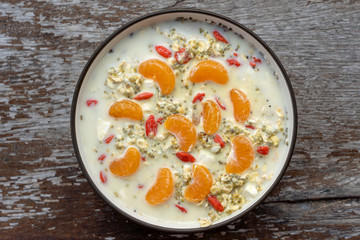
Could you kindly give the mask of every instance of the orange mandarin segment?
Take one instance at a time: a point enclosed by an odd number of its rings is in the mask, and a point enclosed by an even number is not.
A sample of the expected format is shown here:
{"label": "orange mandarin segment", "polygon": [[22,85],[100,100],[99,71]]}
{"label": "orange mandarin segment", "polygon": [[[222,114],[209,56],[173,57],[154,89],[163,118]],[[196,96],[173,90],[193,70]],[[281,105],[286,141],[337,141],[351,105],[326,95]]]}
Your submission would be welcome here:
{"label": "orange mandarin segment", "polygon": [[116,176],[125,177],[129,176],[135,173],[137,170],[140,164],[140,159],[141,159],[139,150],[138,149],[133,147],[129,147],[125,152],[121,158],[112,162],[111,163],[109,167],[111,172]]}
{"label": "orange mandarin segment", "polygon": [[172,174],[170,169],[166,168],[160,168],[157,174],[157,176],[155,182],[152,186],[148,191],[145,198],[148,203],[153,205],[157,205],[162,203],[168,200],[171,196],[174,190],[174,184]]}
{"label": "orange mandarin segment", "polygon": [[209,135],[211,135],[215,133],[218,129],[221,121],[221,115],[219,107],[217,103],[211,100],[206,100],[208,101],[203,102],[203,111],[202,115],[203,119],[203,128],[205,132]]}
{"label": "orange mandarin segment", "polygon": [[130,100],[125,99],[120,101],[116,102],[110,107],[109,111],[109,115],[116,118],[128,118],[136,120],[138,120],[142,119],[143,115],[142,108],[136,103]]}
{"label": "orange mandarin segment", "polygon": [[191,202],[198,202],[203,200],[210,192],[210,190],[212,186],[212,177],[210,171],[204,166],[196,164],[194,164],[192,168],[192,177],[193,175],[192,181],[186,188],[184,194],[185,199]]}
{"label": "orange mandarin segment", "polygon": [[195,145],[197,136],[196,130],[193,124],[190,120],[185,117],[181,115],[175,114],[176,115],[169,116],[166,120],[164,124],[165,129],[169,131],[171,133],[177,138],[179,145],[180,149],[185,152],[190,152]]}
{"label": "orange mandarin segment", "polygon": [[220,63],[216,61],[212,60],[206,60],[199,63],[194,67],[193,68],[190,73],[189,78],[191,82],[198,83],[208,81],[212,81],[219,84],[225,84],[228,82],[229,78],[228,73],[224,66]]}
{"label": "orange mandarin segment", "polygon": [[232,89],[230,92],[230,97],[233,104],[234,114],[234,116],[237,122],[241,123],[247,120],[250,114],[251,109],[250,108],[250,102],[247,96],[241,91],[237,89]]}
{"label": "orange mandarin segment", "polygon": [[252,144],[252,142],[246,137],[240,136],[236,136],[232,141],[232,151],[231,151],[227,160],[226,166],[225,168],[227,173],[234,173],[238,174],[243,172],[250,167],[253,161],[254,157],[254,150]]}
{"label": "orange mandarin segment", "polygon": [[173,90],[175,86],[175,76],[170,66],[166,63],[163,61],[156,59],[150,59],[141,63],[139,67],[139,73],[143,75],[146,79],[147,78],[154,80],[158,85],[161,91],[164,95],[166,95],[170,94]]}

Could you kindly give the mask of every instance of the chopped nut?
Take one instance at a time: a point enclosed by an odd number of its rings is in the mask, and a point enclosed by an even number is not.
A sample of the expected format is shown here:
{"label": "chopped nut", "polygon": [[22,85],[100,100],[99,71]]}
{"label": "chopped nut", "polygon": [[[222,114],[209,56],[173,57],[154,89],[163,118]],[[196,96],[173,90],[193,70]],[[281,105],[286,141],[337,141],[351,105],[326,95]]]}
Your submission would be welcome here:
{"label": "chopped nut", "polygon": [[279,138],[276,136],[274,135],[270,137],[270,139],[273,143],[273,144],[276,148],[279,144]]}
{"label": "chopped nut", "polygon": [[191,179],[191,167],[188,165],[184,165],[183,168],[183,179],[185,183],[189,182]]}
{"label": "chopped nut", "polygon": [[137,146],[143,149],[143,148],[147,148],[148,146],[148,144],[146,140],[141,138],[136,141]]}
{"label": "chopped nut", "polygon": [[201,228],[202,227],[207,227],[211,225],[212,223],[213,222],[209,219],[207,218],[199,218],[199,220],[198,220]]}
{"label": "chopped nut", "polygon": [[258,178],[258,174],[259,176],[258,172],[252,172],[247,175],[247,176],[250,182],[255,182]]}
{"label": "chopped nut", "polygon": [[197,114],[193,113],[192,116],[192,122],[195,126],[199,125],[200,121],[200,116]]}
{"label": "chopped nut", "polygon": [[276,110],[276,114],[277,114],[279,118],[283,118],[284,116],[284,114],[280,108],[277,108]]}
{"label": "chopped nut", "polygon": [[212,147],[211,150],[213,153],[217,153],[221,150],[221,146],[217,145],[216,145]]}

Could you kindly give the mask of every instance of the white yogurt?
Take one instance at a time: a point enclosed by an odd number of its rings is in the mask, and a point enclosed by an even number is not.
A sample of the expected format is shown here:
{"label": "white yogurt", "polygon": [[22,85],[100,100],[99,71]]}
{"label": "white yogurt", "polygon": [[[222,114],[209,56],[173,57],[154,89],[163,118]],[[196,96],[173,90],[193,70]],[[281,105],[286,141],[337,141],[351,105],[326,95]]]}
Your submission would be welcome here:
{"label": "white yogurt", "polygon": [[[174,205],[179,203],[173,195],[166,203],[156,206],[152,206],[145,201],[145,195],[152,184],[160,167],[167,167],[174,171],[182,170],[183,166],[191,164],[180,162],[173,153],[169,154],[167,148],[171,143],[146,138],[148,145],[147,149],[151,149],[153,144],[160,141],[163,146],[154,158],[146,157],[146,161],[141,163],[135,174],[125,178],[120,178],[113,175],[108,169],[111,162],[123,154],[124,150],[117,150],[115,146],[115,138],[125,138],[124,142],[129,141],[127,134],[123,132],[123,128],[129,123],[139,124],[139,122],[127,119],[116,119],[108,115],[109,108],[116,101],[104,93],[113,91],[105,84],[108,74],[108,68],[117,67],[123,61],[136,66],[142,61],[152,58],[168,61],[154,50],[154,45],[162,45],[169,48],[174,42],[168,37],[158,34],[155,27],[147,27],[123,39],[101,60],[92,73],[90,78],[82,87],[82,93],[78,100],[76,116],[76,123],[77,139],[83,161],[87,167],[90,175],[102,192],[112,196],[113,203],[136,217],[177,225],[180,221],[183,226],[199,226],[198,218],[207,218],[210,206],[206,207],[185,201],[179,204],[188,210],[186,214],[180,211]],[[247,204],[251,204],[254,198],[263,193],[273,181],[272,175],[278,172],[282,166],[283,160],[278,156],[285,156],[289,147],[285,143],[289,137],[286,131],[288,127],[287,110],[281,89],[273,71],[263,58],[261,54],[245,40],[230,32],[225,33],[215,26],[200,22],[180,22],[172,21],[156,25],[161,32],[170,32],[172,28],[186,37],[187,41],[191,39],[208,41],[204,35],[199,33],[199,27],[210,33],[217,30],[224,34],[231,45],[230,49],[225,52],[225,57],[209,57],[220,62],[226,68],[229,74],[229,82],[223,86],[212,82],[199,83],[192,86],[192,95],[183,89],[181,79],[187,79],[189,71],[176,77],[176,84],[171,96],[188,108],[184,115],[190,119],[193,113],[192,104],[193,97],[199,92],[205,92],[204,101],[219,95],[228,109],[221,111],[222,118],[234,120],[232,103],[229,96],[229,91],[234,88],[240,89],[249,97],[251,105],[251,114],[248,120],[260,125],[267,125],[274,129],[278,128],[278,119],[283,119],[281,127],[285,130],[274,135],[279,139],[279,147],[271,147],[268,155],[261,157],[257,153],[252,167],[241,175],[245,176],[253,172],[258,172],[251,180],[243,186],[243,195]],[[215,181],[220,170],[224,170],[224,165],[219,164],[219,161],[225,162],[231,146],[229,142],[219,154],[213,154],[210,148],[194,149],[191,153],[199,163],[208,167]],[[149,100],[136,102],[142,107],[145,120],[151,114],[160,117],[155,110],[159,98],[155,96]],[[145,80],[142,85],[141,92],[147,91],[158,92],[158,86],[151,80]],[[258,63],[255,69],[251,67],[246,56],[260,58],[262,62]],[[231,56],[241,63],[241,67],[231,66],[225,60]],[[237,124],[240,128],[249,132],[250,136],[257,131],[245,127],[246,124]],[[99,102],[94,106],[88,107],[86,103],[87,99],[95,99]],[[101,170],[106,175],[107,181],[104,185],[101,181],[99,175]],[[104,144],[104,139],[113,134],[116,137],[108,144]],[[159,125],[157,137],[166,132],[163,125]],[[197,64],[199,60],[191,60],[187,65],[190,69]],[[102,161],[97,160],[102,153],[107,157]],[[198,132],[203,131],[201,123],[196,127]],[[117,94],[115,98],[121,99],[126,97]],[[238,54],[237,58],[233,55],[234,51]],[[198,110],[201,110],[201,103],[199,103]],[[279,118],[280,114],[284,114],[283,118]],[[168,158],[163,158],[164,153]]]}

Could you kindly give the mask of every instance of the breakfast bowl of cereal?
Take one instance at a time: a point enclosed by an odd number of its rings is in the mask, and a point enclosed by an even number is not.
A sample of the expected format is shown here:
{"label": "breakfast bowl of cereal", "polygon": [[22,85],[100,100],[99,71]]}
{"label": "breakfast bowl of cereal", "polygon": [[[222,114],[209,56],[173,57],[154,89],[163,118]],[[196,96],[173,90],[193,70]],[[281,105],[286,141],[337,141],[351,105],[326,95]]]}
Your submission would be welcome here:
{"label": "breakfast bowl of cereal", "polygon": [[104,201],[120,213],[140,224],[164,231],[189,232],[211,229],[227,224],[243,216],[260,204],[278,184],[290,161],[296,140],[297,120],[295,97],[288,77],[281,63],[270,48],[257,36],[244,26],[226,17],[211,12],[184,9],[156,12],[137,19],[119,28],[100,45],[89,59],[80,76],[74,94],[71,113],[71,130],[75,154],[87,180]]}

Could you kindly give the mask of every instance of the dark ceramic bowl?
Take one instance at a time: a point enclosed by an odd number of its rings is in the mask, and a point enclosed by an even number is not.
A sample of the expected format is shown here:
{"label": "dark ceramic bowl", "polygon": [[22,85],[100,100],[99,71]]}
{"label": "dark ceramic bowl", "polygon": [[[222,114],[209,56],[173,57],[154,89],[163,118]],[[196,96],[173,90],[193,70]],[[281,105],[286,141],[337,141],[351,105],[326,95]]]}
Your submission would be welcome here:
{"label": "dark ceramic bowl", "polygon": [[[221,15],[215,13],[199,10],[179,9],[177,10],[169,10],[152,13],[136,19],[123,26],[117,30],[101,43],[90,58],[83,70],[80,76],[74,93],[71,114],[71,131],[74,148],[76,156],[84,174],[91,185],[103,200],[117,211],[129,218],[142,225],[164,231],[179,232],[193,232],[212,229],[225,225],[244,216],[258,206],[266,198],[279,182],[283,175],[289,163],[294,149],[297,129],[297,115],[295,99],[291,84],[283,66],[272,50],[255,34],[247,28],[233,20]],[[287,154],[282,157],[281,165],[270,181],[268,188],[264,190],[252,201],[246,204],[239,210],[227,217],[221,219],[210,226],[205,228],[199,228],[199,226],[190,226],[180,222],[176,224],[169,224],[146,217],[140,216],[135,214],[130,210],[115,204],[114,196],[105,192],[89,172],[89,167],[87,162],[82,159],[81,152],[78,145],[77,132],[76,127],[79,122],[76,117],[78,100],[81,98],[81,91],[83,84],[87,82],[91,74],[95,67],[99,62],[113,47],[117,43],[123,38],[131,33],[149,25],[161,22],[178,19],[179,17],[183,18],[203,21],[222,26],[238,34],[247,40],[263,53],[264,57],[270,64],[278,78],[282,92],[286,100],[285,103],[288,113],[289,123],[289,142]]]}

